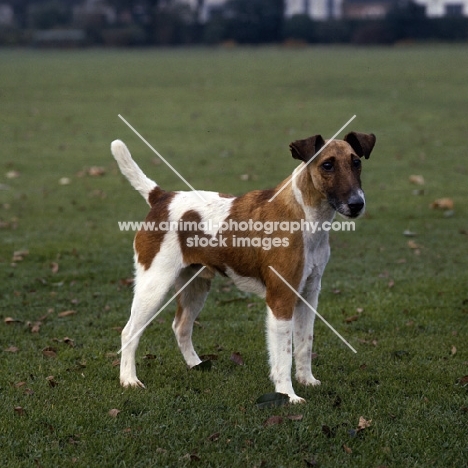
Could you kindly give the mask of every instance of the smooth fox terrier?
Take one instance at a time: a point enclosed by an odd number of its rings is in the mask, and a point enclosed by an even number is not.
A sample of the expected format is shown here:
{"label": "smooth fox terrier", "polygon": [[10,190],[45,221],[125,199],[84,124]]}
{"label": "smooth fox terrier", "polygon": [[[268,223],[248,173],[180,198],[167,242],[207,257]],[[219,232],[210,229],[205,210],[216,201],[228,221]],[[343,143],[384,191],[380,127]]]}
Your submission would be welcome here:
{"label": "smooth fox terrier", "polygon": [[[243,291],[255,293],[266,299],[267,310],[266,329],[270,366],[270,377],[278,393],[288,394],[291,403],[306,401],[295,394],[291,379],[292,357],[294,352],[297,382],[313,386],[321,384],[312,374],[311,361],[315,315],[273,271],[272,266],[313,308],[317,307],[322,276],[330,254],[328,230],[318,229],[312,233],[307,230],[280,230],[281,223],[308,222],[318,223],[331,222],[337,212],[346,218],[356,218],[364,212],[365,200],[360,181],[362,156],[368,159],[376,141],[374,134],[350,132],[341,140],[326,141],[319,135],[290,143],[292,157],[302,162],[289,177],[273,189],[252,191],[237,197],[215,192],[173,192],[164,190],[146,176],[133,160],[125,144],[118,139],[111,144],[111,150],[123,174],[151,207],[146,221],[158,226],[167,225],[190,226],[196,229],[142,229],[137,232],[134,240],[135,280],[130,319],[123,330],[120,381],[123,386],[144,386],[136,376],[135,353],[144,328],[158,310],[166,294],[174,285],[177,292],[204,266],[203,270],[177,297],[177,309],[172,327],[184,359],[190,368],[202,363],[192,344],[193,325],[203,306],[215,273],[229,277]],[[268,221],[273,228],[266,232],[251,227]],[[247,229],[240,232],[235,229],[243,222]],[[236,241],[239,235],[245,241],[240,245]],[[322,149],[316,158],[306,165]]]}

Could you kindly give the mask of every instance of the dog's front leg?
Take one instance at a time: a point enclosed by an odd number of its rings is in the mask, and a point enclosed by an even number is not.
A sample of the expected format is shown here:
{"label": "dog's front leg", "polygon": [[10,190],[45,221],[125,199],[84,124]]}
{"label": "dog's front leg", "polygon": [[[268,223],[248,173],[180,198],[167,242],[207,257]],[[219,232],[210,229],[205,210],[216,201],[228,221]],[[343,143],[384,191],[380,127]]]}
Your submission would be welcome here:
{"label": "dog's front leg", "polygon": [[291,378],[292,356],[292,337],[293,323],[292,319],[285,319],[277,318],[270,307],[267,307],[267,338],[270,363],[270,377],[275,386],[275,391],[279,393],[287,394],[291,403],[300,403],[306,400],[296,395],[293,388]]}
{"label": "dog's front leg", "polygon": [[[299,300],[294,311],[293,319],[294,323],[294,355],[296,367],[296,378],[301,384],[316,386],[322,383],[313,376],[311,363],[312,355],[313,337],[315,314],[308,306]],[[321,282],[321,274],[315,273],[308,279],[302,292],[304,299],[315,309],[317,308]]]}

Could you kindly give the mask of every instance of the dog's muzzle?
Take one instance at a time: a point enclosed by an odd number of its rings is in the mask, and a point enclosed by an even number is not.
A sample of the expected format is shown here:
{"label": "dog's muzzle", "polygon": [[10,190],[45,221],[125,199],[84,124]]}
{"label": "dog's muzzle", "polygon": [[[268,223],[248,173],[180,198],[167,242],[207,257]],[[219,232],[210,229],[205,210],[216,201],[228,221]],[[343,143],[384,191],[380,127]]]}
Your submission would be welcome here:
{"label": "dog's muzzle", "polygon": [[334,209],[343,216],[347,218],[356,218],[364,213],[365,207],[365,199],[363,193],[355,193],[350,196],[346,203],[341,202],[336,200],[329,200],[329,202]]}

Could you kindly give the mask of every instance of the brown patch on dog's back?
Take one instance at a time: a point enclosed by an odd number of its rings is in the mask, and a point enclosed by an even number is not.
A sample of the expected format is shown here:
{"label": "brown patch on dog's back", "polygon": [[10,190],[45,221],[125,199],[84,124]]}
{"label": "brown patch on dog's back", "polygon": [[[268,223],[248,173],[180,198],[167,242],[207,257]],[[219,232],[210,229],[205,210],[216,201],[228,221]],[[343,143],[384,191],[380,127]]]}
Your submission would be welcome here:
{"label": "brown patch on dog's back", "polygon": [[[141,230],[135,235],[134,246],[138,261],[146,270],[150,267],[153,260],[159,251],[166,232],[158,230],[149,231],[145,230]],[[145,220],[147,222],[154,222],[156,225],[162,221],[167,221],[169,216],[169,206],[176,193],[172,192],[167,192],[156,186],[150,193],[148,197],[151,208]]]}

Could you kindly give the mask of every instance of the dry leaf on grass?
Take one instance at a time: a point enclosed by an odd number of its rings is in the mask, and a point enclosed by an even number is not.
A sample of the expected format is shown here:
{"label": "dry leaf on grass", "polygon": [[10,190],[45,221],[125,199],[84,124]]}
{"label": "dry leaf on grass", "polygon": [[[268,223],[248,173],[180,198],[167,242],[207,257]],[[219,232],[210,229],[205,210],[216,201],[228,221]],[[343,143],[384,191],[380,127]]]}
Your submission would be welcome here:
{"label": "dry leaf on grass", "polygon": [[230,360],[237,364],[241,366],[244,365],[244,362],[242,357],[240,353],[236,352],[233,352],[230,357]]}
{"label": "dry leaf on grass", "polygon": [[51,376],[46,377],[46,379],[48,382],[49,386],[53,388],[57,386],[58,384],[58,383],[55,379],[55,377],[51,375]]}
{"label": "dry leaf on grass", "polygon": [[344,444],[343,443],[343,447],[342,445],[344,451],[348,454],[351,454],[352,453],[352,449]]}
{"label": "dry leaf on grass", "polygon": [[76,311],[74,310],[69,310],[58,313],[60,314],[57,316],[61,318],[70,316],[76,314]]}
{"label": "dry leaf on grass", "polygon": [[9,179],[14,179],[20,177],[20,172],[16,170],[11,170],[6,173],[6,178]]}
{"label": "dry leaf on grass", "polygon": [[51,270],[52,274],[56,274],[59,270],[59,264],[56,262],[52,262],[50,265]]}
{"label": "dry leaf on grass", "polygon": [[22,321],[18,319],[15,319],[11,317],[7,317],[4,319],[4,323],[8,325],[14,323],[22,323]]}
{"label": "dry leaf on grass", "polygon": [[449,210],[453,210],[454,206],[454,201],[450,198],[445,197],[445,198],[436,199],[430,204],[430,208],[435,209]]}
{"label": "dry leaf on grass", "polygon": [[23,249],[25,250],[20,250],[16,251],[13,253],[12,262],[19,262],[23,261],[26,256],[29,255],[29,250]]}
{"label": "dry leaf on grass", "polygon": [[283,421],[283,417],[279,416],[272,416],[266,420],[263,425],[266,427],[268,426],[281,424]]}
{"label": "dry leaf on grass", "polygon": [[453,345],[452,344],[451,351],[451,355],[455,355],[457,352],[457,348]]}
{"label": "dry leaf on grass", "polygon": [[17,353],[19,350],[19,348],[15,346],[11,346],[3,350],[6,352],[15,353]]}
{"label": "dry leaf on grass", "polygon": [[425,183],[424,177],[421,175],[412,175],[409,177],[409,181],[414,184],[419,185],[424,185]]}
{"label": "dry leaf on grass", "polygon": [[411,240],[410,239],[407,243],[407,246],[411,249],[419,249],[420,247],[415,241]]}
{"label": "dry leaf on grass", "polygon": [[20,406],[18,406],[14,407],[14,409],[15,413],[19,415],[19,416],[23,416],[25,413],[25,412],[24,408]]}
{"label": "dry leaf on grass", "polygon": [[105,168],[96,166],[93,166],[87,169],[87,174],[90,176],[94,177],[98,176],[102,176],[106,173]]}
{"label": "dry leaf on grass", "polygon": [[358,425],[357,430],[358,432],[363,430],[371,426],[372,420],[366,420],[364,417],[360,416]]}
{"label": "dry leaf on grass", "polygon": [[51,347],[47,347],[42,350],[43,357],[44,356],[48,358],[53,358],[57,357],[56,349],[55,349]]}
{"label": "dry leaf on grass", "polygon": [[345,322],[348,323],[350,323],[358,320],[359,319],[359,315],[355,315],[345,318]]}
{"label": "dry leaf on grass", "polygon": [[109,409],[108,415],[114,418],[116,418],[121,411],[122,410],[116,409],[115,408],[110,410]]}

